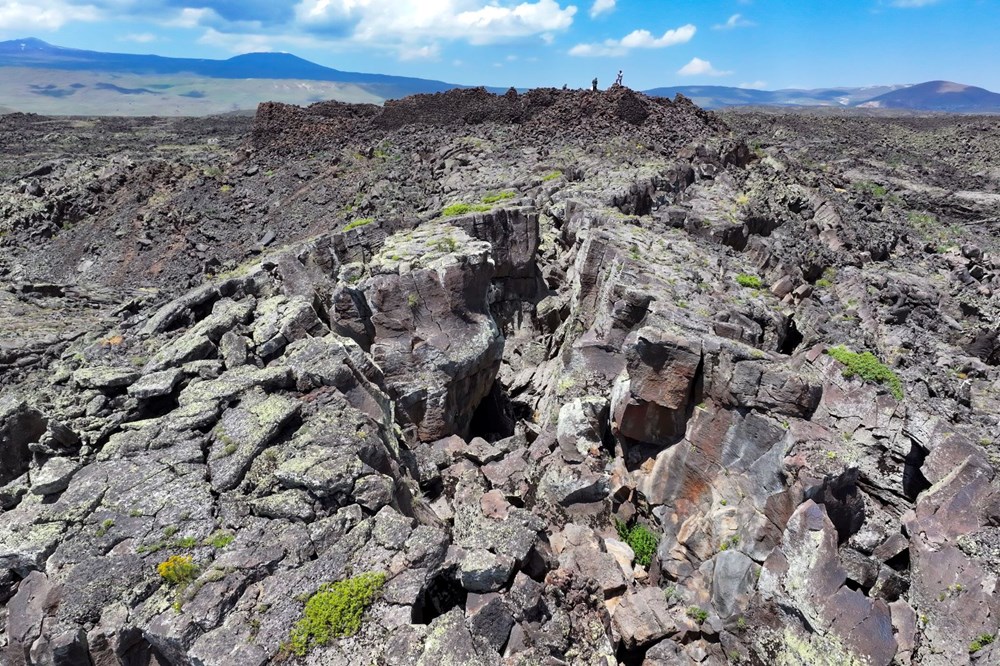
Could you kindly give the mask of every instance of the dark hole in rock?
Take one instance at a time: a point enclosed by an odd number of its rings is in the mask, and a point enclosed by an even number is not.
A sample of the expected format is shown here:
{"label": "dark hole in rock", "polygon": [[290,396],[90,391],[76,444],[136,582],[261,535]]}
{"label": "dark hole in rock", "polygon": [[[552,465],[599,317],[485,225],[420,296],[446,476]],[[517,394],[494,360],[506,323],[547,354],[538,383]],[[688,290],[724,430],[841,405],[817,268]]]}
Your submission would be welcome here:
{"label": "dark hole in rock", "polygon": [[495,381],[490,392],[483,400],[474,412],[470,425],[469,439],[480,437],[491,443],[512,436],[514,432],[516,421],[513,405],[506,391],[498,381]]}
{"label": "dark hole in rock", "polygon": [[885,564],[895,571],[902,573],[908,571],[910,567],[910,556],[909,549],[906,549],[895,556],[886,561]]}
{"label": "dark hole in rock", "polygon": [[176,397],[167,395],[169,396],[163,396],[151,398],[142,402],[140,414],[143,420],[157,418],[165,416],[174,410],[179,408],[179,404]]}
{"label": "dark hole in rock", "polygon": [[623,644],[618,649],[616,656],[618,663],[624,666],[642,666],[646,659],[646,654],[653,645],[648,645],[631,649],[626,648]]}
{"label": "dark hole in rock", "polygon": [[845,581],[845,586],[854,591],[860,592],[866,596],[868,596],[868,588],[864,587],[861,583],[855,580],[848,576]]}
{"label": "dark hole in rock", "polygon": [[433,578],[423,590],[412,608],[411,620],[412,624],[429,624],[435,619],[455,608],[465,608],[468,594],[461,586],[459,582],[448,572],[442,572]]}
{"label": "dark hole in rock", "polygon": [[926,458],[927,454],[922,448],[915,443],[911,442],[911,448],[904,460],[904,465],[902,479],[903,491],[906,497],[912,501],[916,500],[917,496],[932,485],[923,474],[921,468]]}
{"label": "dark hole in rock", "polygon": [[23,406],[9,416],[6,424],[0,423],[0,485],[3,485],[19,477],[27,471],[31,458],[29,445],[37,443],[47,428],[47,421],[41,413],[33,409]]}
{"label": "dark hole in rock", "polygon": [[804,337],[798,329],[793,319],[789,319],[787,327],[778,349],[779,353],[786,355],[790,355],[794,353],[803,342]]}
{"label": "dark hole in rock", "polygon": [[805,497],[825,506],[828,516],[837,531],[839,544],[844,544],[848,539],[859,531],[865,520],[865,506],[857,485],[859,474],[858,469],[850,469],[836,477],[828,478],[819,486],[812,487],[806,491]]}
{"label": "dark hole in rock", "polygon": [[142,636],[137,629],[129,629],[122,635],[121,642],[123,647],[119,648],[119,658],[123,666],[166,666],[172,662],[164,656]]}

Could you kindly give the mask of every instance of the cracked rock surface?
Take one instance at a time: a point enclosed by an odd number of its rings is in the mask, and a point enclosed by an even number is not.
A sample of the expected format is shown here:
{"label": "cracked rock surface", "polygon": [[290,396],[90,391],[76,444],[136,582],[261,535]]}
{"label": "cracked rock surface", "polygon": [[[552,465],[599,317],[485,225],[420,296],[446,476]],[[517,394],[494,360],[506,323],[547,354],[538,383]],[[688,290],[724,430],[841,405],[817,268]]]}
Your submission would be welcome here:
{"label": "cracked rock surface", "polygon": [[[15,666],[225,666],[279,664],[568,664],[644,666],[755,664],[948,666],[998,664],[1000,624],[1000,301],[1000,178],[996,127],[979,118],[873,119],[705,113],[686,100],[654,100],[618,87],[606,93],[542,90],[497,96],[469,89],[370,106],[262,104],[256,118],[58,120],[16,114],[0,117],[0,135],[11,140],[0,164],[0,661]],[[357,632],[297,654],[288,646],[293,630],[320,587],[369,572],[386,577]],[[194,567],[180,585],[162,575],[170,561]]]}

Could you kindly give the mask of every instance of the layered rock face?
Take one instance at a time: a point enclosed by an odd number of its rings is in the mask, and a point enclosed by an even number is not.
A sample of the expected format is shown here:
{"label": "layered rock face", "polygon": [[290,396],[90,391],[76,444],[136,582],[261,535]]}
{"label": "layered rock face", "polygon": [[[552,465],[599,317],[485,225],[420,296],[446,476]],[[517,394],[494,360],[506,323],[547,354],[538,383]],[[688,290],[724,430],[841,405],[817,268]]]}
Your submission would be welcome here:
{"label": "layered rock face", "polygon": [[[889,178],[877,153],[869,161],[818,134],[815,155],[847,158],[817,165],[799,139],[782,143],[803,121],[796,117],[775,137],[758,117],[732,117],[733,130],[684,101],[655,101],[620,88],[605,94],[547,91],[500,97],[469,90],[374,107],[264,105],[244,144],[231,138],[212,151],[232,159],[210,174],[190,154],[167,165],[140,155],[138,169],[56,162],[21,170],[6,183],[0,311],[0,663],[16,665],[521,664],[835,664],[924,666],[998,663],[1000,555],[1000,379],[996,351],[1000,257],[996,237],[979,232],[997,218],[998,175],[978,169],[961,201],[932,189],[958,176],[950,156],[921,153],[913,132],[942,139],[978,120],[894,126],[882,148],[919,154],[919,169],[904,158]],[[303,641],[332,585],[369,572],[382,582],[354,628]],[[32,208],[49,191],[70,202],[93,196],[91,211],[64,226],[66,207]],[[194,209],[211,221],[212,244],[181,220]]]}

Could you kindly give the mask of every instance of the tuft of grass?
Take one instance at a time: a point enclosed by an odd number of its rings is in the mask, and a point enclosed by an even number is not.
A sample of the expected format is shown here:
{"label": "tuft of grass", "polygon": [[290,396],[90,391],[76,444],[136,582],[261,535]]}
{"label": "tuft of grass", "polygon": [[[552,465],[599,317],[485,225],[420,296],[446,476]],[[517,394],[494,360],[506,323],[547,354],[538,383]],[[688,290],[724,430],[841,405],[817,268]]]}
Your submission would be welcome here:
{"label": "tuft of grass", "polygon": [[292,629],[286,649],[298,656],[305,656],[313,647],[325,645],[332,639],[352,636],[360,629],[364,612],[377,598],[386,580],[385,574],[369,572],[346,580],[324,584],[306,601],[303,616]]}
{"label": "tuft of grass", "polygon": [[557,179],[563,176],[563,172],[559,170],[555,170],[543,176],[542,179],[543,182],[549,182]]}
{"label": "tuft of grass", "polygon": [[970,643],[969,650],[970,653],[974,653],[993,643],[997,637],[993,634],[985,633],[980,635]]}
{"label": "tuft of grass", "polygon": [[179,555],[175,555],[160,563],[157,567],[157,571],[161,577],[169,584],[177,586],[185,586],[196,578],[198,573],[198,568],[190,556]]}
{"label": "tuft of grass", "polygon": [[709,612],[697,606],[691,606],[686,609],[686,615],[700,624],[708,620]]}
{"label": "tuft of grass", "polygon": [[450,235],[437,240],[433,243],[433,248],[442,253],[450,253],[456,251],[458,248],[458,242],[454,237]]}
{"label": "tuft of grass", "polygon": [[232,543],[235,539],[235,535],[229,531],[219,530],[206,538],[203,544],[218,549],[224,548]]}
{"label": "tuft of grass", "polygon": [[495,204],[503,201],[512,199],[516,197],[516,193],[512,191],[503,191],[503,192],[488,194],[482,200],[482,204]]}
{"label": "tuft of grass", "polygon": [[755,289],[760,289],[764,286],[762,280],[758,276],[742,273],[736,276],[736,282],[743,287]]}
{"label": "tuft of grass", "polygon": [[619,538],[630,546],[635,554],[637,562],[644,567],[648,567],[651,563],[656,551],[659,539],[655,533],[642,524],[637,524],[630,528],[622,521],[615,519],[615,525]]}
{"label": "tuft of grass", "polygon": [[455,203],[444,208],[441,213],[443,217],[451,217],[478,212],[486,212],[492,209],[492,205],[481,204]]}
{"label": "tuft of grass", "polygon": [[357,228],[365,226],[374,222],[374,218],[359,218],[349,223],[343,228],[343,232],[347,232]]}
{"label": "tuft of grass", "polygon": [[192,548],[196,546],[198,542],[196,538],[192,536],[186,536],[178,539],[173,542],[172,547],[177,548]]}
{"label": "tuft of grass", "polygon": [[858,354],[841,345],[827,349],[827,354],[845,366],[842,374],[846,378],[858,376],[866,381],[879,383],[885,385],[893,396],[898,400],[903,400],[904,394],[901,380],[892,370],[879,361],[875,355],[868,351]]}
{"label": "tuft of grass", "polygon": [[109,530],[114,526],[115,522],[113,519],[107,519],[102,522],[100,526],[96,532],[96,536],[100,538],[106,535]]}

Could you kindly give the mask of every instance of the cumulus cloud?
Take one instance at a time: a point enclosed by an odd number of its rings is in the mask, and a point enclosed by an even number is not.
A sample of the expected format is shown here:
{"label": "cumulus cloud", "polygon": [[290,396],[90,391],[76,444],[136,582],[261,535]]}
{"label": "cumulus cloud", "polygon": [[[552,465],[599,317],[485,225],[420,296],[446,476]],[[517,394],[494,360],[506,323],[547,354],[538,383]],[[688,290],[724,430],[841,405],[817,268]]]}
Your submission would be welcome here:
{"label": "cumulus cloud", "polygon": [[744,89],[761,90],[767,88],[767,82],[762,80],[756,80],[756,81],[740,83],[738,86],[739,88]]}
{"label": "cumulus cloud", "polygon": [[728,71],[723,71],[715,69],[709,61],[694,57],[693,59],[676,72],[682,76],[704,76],[719,77],[731,75],[734,72]]}
{"label": "cumulus cloud", "polygon": [[478,0],[301,0],[295,7],[295,17],[303,28],[319,33],[330,32],[337,35],[349,35],[353,40],[371,43],[388,42],[411,42],[423,40],[461,40],[476,44],[485,44],[561,31],[571,26],[578,7],[573,5],[563,6],[555,0],[540,0],[503,4]]}
{"label": "cumulus cloud", "polygon": [[688,24],[675,29],[668,30],[662,35],[657,37],[647,30],[635,30],[619,40],[609,39],[601,43],[579,44],[570,49],[569,54],[575,56],[621,56],[633,49],[655,49],[668,47],[689,42],[694,36],[696,32],[696,26]]}
{"label": "cumulus cloud", "polygon": [[29,33],[40,30],[45,31],[57,30],[65,24],[77,21],[96,21],[100,16],[100,12],[95,5],[66,2],[59,0],[42,0],[38,2],[26,2],[6,0],[0,4],[0,31],[9,32],[25,32]]}
{"label": "cumulus cloud", "polygon": [[594,18],[606,13],[608,13],[614,10],[616,6],[616,0],[595,0],[590,11],[590,16]]}
{"label": "cumulus cloud", "polygon": [[743,17],[740,13],[731,15],[725,23],[713,25],[713,29],[718,30],[731,30],[739,28],[751,27],[757,24]]}

